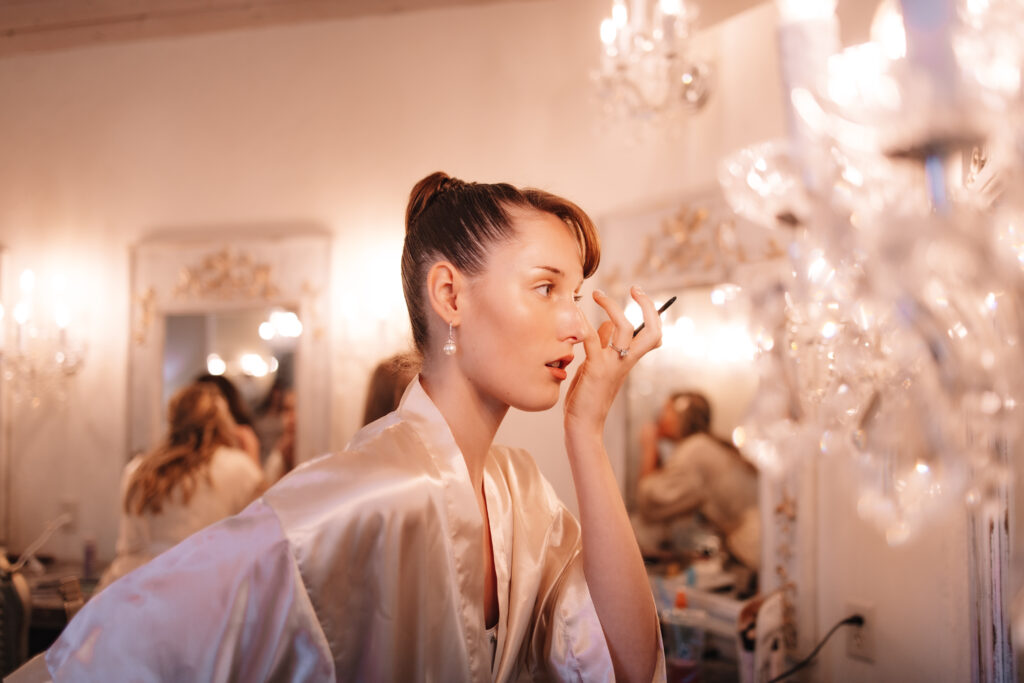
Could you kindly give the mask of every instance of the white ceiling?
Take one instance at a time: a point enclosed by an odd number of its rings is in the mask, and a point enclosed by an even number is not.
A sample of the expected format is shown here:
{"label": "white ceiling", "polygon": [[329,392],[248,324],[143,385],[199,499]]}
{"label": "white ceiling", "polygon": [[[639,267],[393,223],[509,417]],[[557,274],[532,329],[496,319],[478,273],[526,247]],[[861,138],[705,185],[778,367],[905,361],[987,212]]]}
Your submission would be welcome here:
{"label": "white ceiling", "polygon": [[[0,57],[11,54],[53,50],[82,45],[178,35],[274,24],[344,18],[425,10],[447,6],[489,4],[508,0],[0,0]],[[701,10],[699,27],[708,27],[764,0],[696,0]]]}

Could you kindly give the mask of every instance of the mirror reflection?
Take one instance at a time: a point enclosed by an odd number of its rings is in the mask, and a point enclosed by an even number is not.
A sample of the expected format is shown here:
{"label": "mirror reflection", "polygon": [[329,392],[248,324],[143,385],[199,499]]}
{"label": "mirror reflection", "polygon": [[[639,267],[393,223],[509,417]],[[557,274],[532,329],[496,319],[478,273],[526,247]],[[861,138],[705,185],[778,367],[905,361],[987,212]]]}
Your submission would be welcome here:
{"label": "mirror reflection", "polygon": [[302,332],[302,323],[293,309],[273,307],[173,315],[166,316],[163,362],[163,405],[167,405],[174,394],[197,379],[215,384],[224,396],[233,419],[239,426],[239,446],[258,459],[269,481],[274,481],[294,466],[295,399],[294,374],[298,339]]}
{"label": "mirror reflection", "polygon": [[[676,294],[679,300],[663,314],[663,349],[642,359],[630,376],[628,389],[629,453],[627,460],[627,496],[638,542],[645,557],[651,562],[680,566],[688,586],[709,590],[733,590],[735,594],[752,594],[760,561],[760,519],[757,496],[758,475],[755,467],[741,455],[730,440],[757,388],[753,343],[748,332],[749,308],[741,290],[731,283],[687,288],[680,292],[661,291],[653,295],[657,304]],[[640,321],[640,311],[626,310],[632,321]]]}

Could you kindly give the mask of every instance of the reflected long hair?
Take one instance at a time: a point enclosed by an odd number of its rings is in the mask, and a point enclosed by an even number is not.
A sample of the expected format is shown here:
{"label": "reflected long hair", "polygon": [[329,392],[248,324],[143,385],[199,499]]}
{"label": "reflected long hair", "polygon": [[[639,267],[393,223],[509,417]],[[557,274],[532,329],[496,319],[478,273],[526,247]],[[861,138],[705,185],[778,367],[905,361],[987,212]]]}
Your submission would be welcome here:
{"label": "reflected long hair", "polygon": [[187,503],[195,491],[198,475],[208,465],[218,447],[235,445],[235,426],[218,387],[210,383],[196,382],[178,391],[170,400],[168,410],[168,433],[156,448],[144,456],[131,478],[123,503],[125,512],[131,514],[143,514],[146,510],[159,515],[163,504],[177,487],[181,488],[182,503]]}

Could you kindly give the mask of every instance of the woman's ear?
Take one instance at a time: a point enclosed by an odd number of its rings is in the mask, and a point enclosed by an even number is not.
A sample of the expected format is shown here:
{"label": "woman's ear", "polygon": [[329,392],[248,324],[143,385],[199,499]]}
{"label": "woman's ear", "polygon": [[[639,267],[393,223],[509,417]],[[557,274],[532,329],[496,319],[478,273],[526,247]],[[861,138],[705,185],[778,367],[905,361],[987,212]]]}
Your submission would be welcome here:
{"label": "woman's ear", "polygon": [[458,298],[462,288],[463,280],[461,274],[455,266],[447,261],[438,261],[431,266],[427,274],[427,292],[431,308],[446,323],[458,324],[459,307]]}

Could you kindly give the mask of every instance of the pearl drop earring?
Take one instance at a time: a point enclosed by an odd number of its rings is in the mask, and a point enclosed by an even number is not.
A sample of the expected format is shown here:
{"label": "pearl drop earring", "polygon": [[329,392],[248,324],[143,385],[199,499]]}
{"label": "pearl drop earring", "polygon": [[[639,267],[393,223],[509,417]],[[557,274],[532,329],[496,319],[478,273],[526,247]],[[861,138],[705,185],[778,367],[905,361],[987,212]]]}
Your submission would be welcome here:
{"label": "pearl drop earring", "polygon": [[455,342],[452,323],[450,321],[449,326],[449,333],[448,338],[442,349],[445,355],[451,356],[455,354],[457,347]]}

